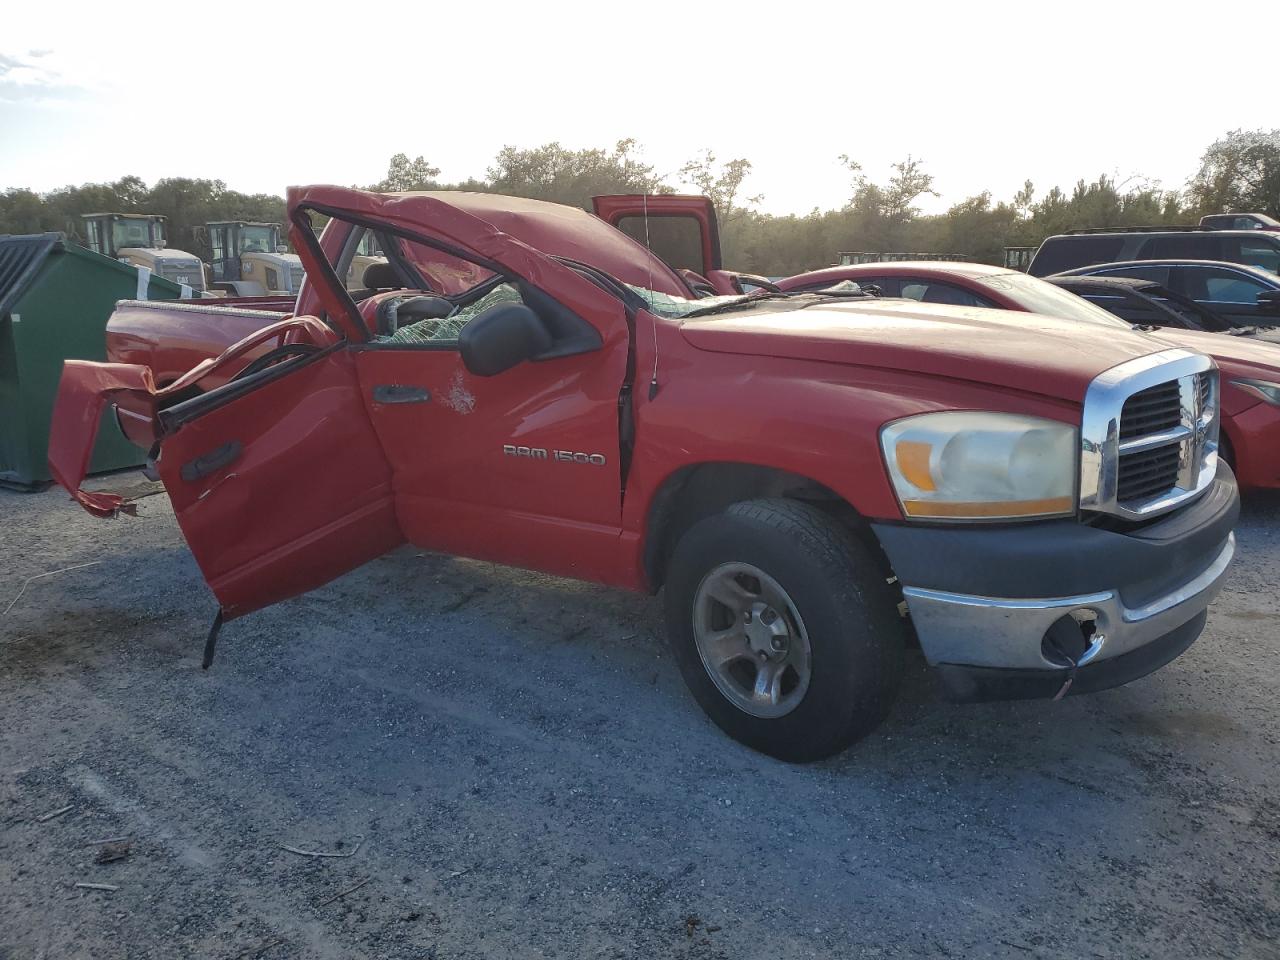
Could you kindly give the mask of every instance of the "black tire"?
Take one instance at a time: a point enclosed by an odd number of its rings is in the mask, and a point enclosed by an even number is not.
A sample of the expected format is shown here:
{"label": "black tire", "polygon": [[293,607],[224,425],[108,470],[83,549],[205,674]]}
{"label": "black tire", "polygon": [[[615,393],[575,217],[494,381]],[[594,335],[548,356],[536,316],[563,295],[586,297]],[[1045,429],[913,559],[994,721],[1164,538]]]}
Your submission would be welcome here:
{"label": "black tire", "polygon": [[[779,498],[740,502],[690,528],[678,542],[664,578],[667,633],[685,681],[696,700],[723,731],[746,746],[790,763],[816,760],[838,753],[869,733],[886,718],[899,686],[907,631],[898,612],[896,598],[871,552],[834,519],[808,504]],[[797,705],[784,715],[768,718],[752,715],[721,692],[702,659],[695,640],[695,598],[704,579],[723,564],[748,564],[771,577],[785,591],[803,623],[810,651],[809,683]]]}

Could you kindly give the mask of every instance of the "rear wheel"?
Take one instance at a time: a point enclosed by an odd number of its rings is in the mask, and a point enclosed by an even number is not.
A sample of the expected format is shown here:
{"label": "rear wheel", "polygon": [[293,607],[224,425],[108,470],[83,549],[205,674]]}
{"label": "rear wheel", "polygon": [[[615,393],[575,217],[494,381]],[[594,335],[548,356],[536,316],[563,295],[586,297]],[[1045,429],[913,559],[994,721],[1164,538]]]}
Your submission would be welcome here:
{"label": "rear wheel", "polygon": [[757,750],[787,761],[812,761],[839,752],[875,728],[887,714],[898,687],[906,635],[893,594],[871,553],[838,523],[813,506],[790,500],[758,500],[739,503],[695,525],[680,539],[667,570],[665,598],[668,634],[687,685],[704,710],[728,735]]}

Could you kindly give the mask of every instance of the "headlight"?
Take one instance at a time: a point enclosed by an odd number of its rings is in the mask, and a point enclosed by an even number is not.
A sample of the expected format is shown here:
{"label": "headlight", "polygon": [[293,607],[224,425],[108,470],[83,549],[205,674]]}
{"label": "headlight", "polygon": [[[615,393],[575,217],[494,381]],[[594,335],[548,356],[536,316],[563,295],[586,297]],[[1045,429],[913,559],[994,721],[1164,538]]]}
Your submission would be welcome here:
{"label": "headlight", "polygon": [[1280,406],[1280,384],[1259,380],[1243,378],[1230,381],[1231,383],[1273,405]]}
{"label": "headlight", "polygon": [[881,429],[881,441],[890,477],[906,517],[961,520],[989,520],[1067,515],[1075,510],[1078,441],[1076,428],[1058,421],[1006,413],[955,411],[918,415],[891,423]]}

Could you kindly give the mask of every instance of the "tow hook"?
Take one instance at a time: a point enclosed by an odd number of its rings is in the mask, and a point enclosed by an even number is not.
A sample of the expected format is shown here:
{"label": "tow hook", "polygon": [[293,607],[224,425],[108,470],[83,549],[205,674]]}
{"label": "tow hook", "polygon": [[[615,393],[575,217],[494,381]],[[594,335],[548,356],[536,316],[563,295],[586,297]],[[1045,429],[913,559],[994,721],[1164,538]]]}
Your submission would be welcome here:
{"label": "tow hook", "polygon": [[1052,699],[1055,703],[1065,697],[1073,683],[1078,669],[1094,660],[1102,650],[1106,639],[1106,635],[1098,631],[1095,611],[1081,608],[1061,617],[1052,624],[1042,640],[1042,651],[1048,660],[1068,668],[1067,675],[1062,686]]}

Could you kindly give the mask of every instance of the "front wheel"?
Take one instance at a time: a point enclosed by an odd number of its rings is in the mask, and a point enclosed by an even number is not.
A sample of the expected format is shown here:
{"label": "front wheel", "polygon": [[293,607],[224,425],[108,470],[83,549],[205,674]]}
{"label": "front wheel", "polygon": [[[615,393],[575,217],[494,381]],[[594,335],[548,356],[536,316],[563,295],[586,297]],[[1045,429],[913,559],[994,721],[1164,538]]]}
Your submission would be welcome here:
{"label": "front wheel", "polygon": [[793,500],[742,501],[692,527],[679,541],[667,570],[665,599],[668,634],[685,681],[705,712],[731,737],[766,754],[792,762],[815,760],[837,753],[873,730],[886,717],[899,683],[906,635],[894,596],[871,553],[844,528],[815,507]]}

